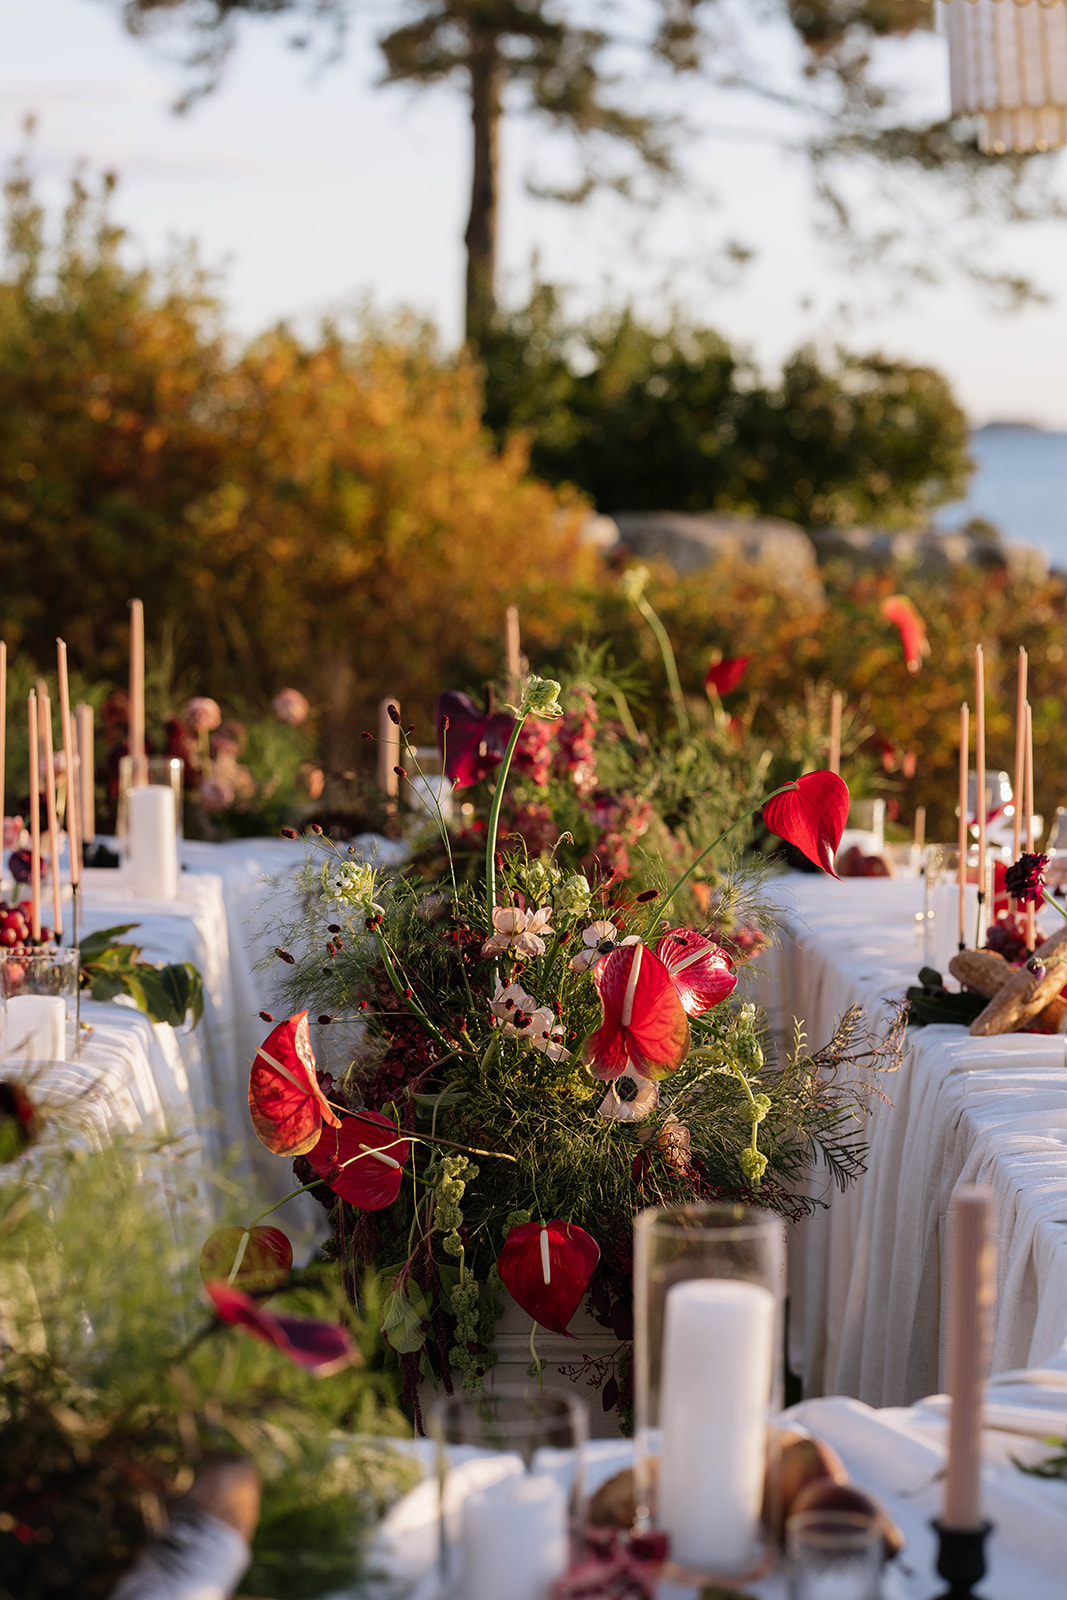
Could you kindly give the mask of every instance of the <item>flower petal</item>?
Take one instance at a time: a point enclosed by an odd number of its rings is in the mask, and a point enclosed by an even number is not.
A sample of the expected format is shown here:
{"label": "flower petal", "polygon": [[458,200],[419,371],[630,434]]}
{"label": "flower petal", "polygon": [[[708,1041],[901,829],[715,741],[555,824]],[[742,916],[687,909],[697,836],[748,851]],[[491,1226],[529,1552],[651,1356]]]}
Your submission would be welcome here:
{"label": "flower petal", "polygon": [[716,1005],[733,993],[737,984],[732,959],[727,952],[693,929],[673,928],[666,931],[657,942],[656,953],[667,968],[687,1014],[698,1015]]}
{"label": "flower petal", "polygon": [[205,1287],[220,1318],[229,1324],[242,1327],[255,1338],[273,1345],[295,1362],[321,1377],[328,1376],[361,1359],[358,1350],[345,1329],[321,1320],[266,1312],[241,1290],[220,1280],[207,1282]]}
{"label": "flower petal", "polygon": [[705,688],[713,690],[720,697],[732,692],[740,686],[752,657],[748,655],[734,658],[724,658],[710,665],[705,677]]}
{"label": "flower petal", "polygon": [[824,872],[835,877],[834,858],[847,821],[850,797],[847,785],[838,775],[825,769],[803,775],[792,787],[768,800],[763,807],[763,821],[769,830],[793,845]]}
{"label": "flower petal", "polygon": [[[502,761],[514,724],[514,719],[506,713],[484,714],[469,695],[453,691],[446,691],[439,696],[435,714],[438,748],[444,752],[444,771],[456,788],[468,787],[477,782]],[[446,716],[448,721],[447,732],[444,726]]]}
{"label": "flower petal", "polygon": [[918,673],[923,657],[929,650],[924,620],[908,596],[897,594],[885,598],[880,605],[880,615],[896,626],[899,632],[908,670],[913,673]]}
{"label": "flower petal", "polygon": [[344,1118],[336,1129],[324,1130],[317,1144],[307,1155],[316,1172],[340,1198],[362,1210],[379,1210],[395,1202],[403,1183],[403,1170],[410,1153],[410,1141],[399,1133],[395,1124],[377,1112],[363,1111],[357,1115]]}
{"label": "flower petal", "polygon": [[684,1058],[689,1044],[688,1018],[669,972],[657,955],[640,944],[616,947],[593,968],[593,980],[602,1002],[603,1022],[586,1043],[587,1059],[596,1076],[609,1080],[619,1076],[629,1061],[641,1075],[656,1080],[675,1070]]}
{"label": "flower petal", "polygon": [[600,1257],[600,1250],[595,1240],[580,1227],[556,1219],[547,1223],[531,1222],[512,1227],[497,1259],[497,1266],[502,1280],[516,1302],[535,1321],[551,1331],[565,1334],[567,1324],[576,1311]]}
{"label": "flower petal", "polygon": [[324,1122],[335,1127],[340,1122],[318,1085],[315,1072],[315,1057],[311,1049],[306,1010],[276,1026],[257,1050],[251,1066],[248,1093],[249,1109],[255,1132],[260,1141],[275,1154],[294,1156],[308,1153],[317,1143]]}
{"label": "flower petal", "polygon": [[269,1225],[258,1225],[249,1229],[237,1226],[227,1226],[215,1230],[204,1243],[199,1260],[200,1276],[205,1283],[222,1278],[228,1279],[238,1263],[232,1282],[250,1290],[278,1290],[288,1277],[293,1263],[292,1245],[282,1230]]}

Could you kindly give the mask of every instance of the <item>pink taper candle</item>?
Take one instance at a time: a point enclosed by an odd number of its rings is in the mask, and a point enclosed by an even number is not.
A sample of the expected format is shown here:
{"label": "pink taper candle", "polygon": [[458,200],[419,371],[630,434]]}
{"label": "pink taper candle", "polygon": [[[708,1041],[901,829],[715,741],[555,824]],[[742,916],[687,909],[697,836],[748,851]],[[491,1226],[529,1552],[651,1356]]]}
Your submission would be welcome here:
{"label": "pink taper candle", "polygon": [[59,869],[58,821],[57,813],[52,720],[50,698],[42,686],[38,699],[38,712],[40,725],[41,747],[45,765],[46,795],[50,871],[52,886],[54,934],[57,942],[61,940],[63,931],[62,914],[62,888]]}
{"label": "pink taper candle", "polygon": [[963,703],[960,708],[959,797],[958,853],[959,917],[958,944],[961,950],[966,948],[966,895],[968,847],[969,843],[968,830],[969,726],[969,708],[967,703]]}
{"label": "pink taper candle", "polygon": [[1013,781],[1013,860],[1018,860],[1021,850],[1023,819],[1023,790],[1024,786],[1026,737],[1025,728],[1025,709],[1027,701],[1028,659],[1026,650],[1020,646],[1017,682],[1016,731],[1015,759]]}
{"label": "pink taper candle", "polygon": [[[1031,854],[1034,845],[1033,830],[1034,798],[1032,711],[1031,704],[1026,702],[1024,712],[1025,734],[1025,755],[1023,792],[1025,812],[1025,827],[1024,834],[1026,851]],[[1031,901],[1027,906],[1027,942],[1030,950],[1036,949],[1036,905]]]}
{"label": "pink taper candle", "polygon": [[519,613],[517,606],[509,605],[506,612],[506,672],[510,699],[517,706],[521,695],[522,681]]}
{"label": "pink taper candle", "polygon": [[129,753],[133,760],[133,784],[144,783],[145,733],[144,629],[143,603],[138,598],[129,601],[130,613],[130,659],[128,733]]}
{"label": "pink taper candle", "polygon": [[6,732],[7,655],[5,642],[0,639],[0,848],[2,848],[3,822],[5,815],[5,782]]}
{"label": "pink taper candle", "polygon": [[80,786],[79,820],[82,842],[95,840],[95,772],[94,717],[92,706],[81,702],[76,709]]}
{"label": "pink taper candle", "polygon": [[31,849],[31,933],[34,940],[39,942],[41,935],[40,897],[41,893],[40,821],[39,757],[38,738],[38,713],[36,692],[31,690],[28,697],[30,830]]}
{"label": "pink taper candle", "polygon": [[832,695],[828,767],[830,771],[836,774],[840,774],[841,746],[841,734],[843,703],[843,694],[835,690]]}
{"label": "pink taper candle", "polygon": [[983,920],[983,905],[985,900],[988,810],[986,791],[985,700],[984,661],[983,646],[977,645],[975,655],[976,706],[975,732],[976,754],[976,812],[978,828],[977,873],[979,908],[979,934]]}
{"label": "pink taper candle", "polygon": [[948,1302],[946,1379],[951,1402],[942,1522],[949,1529],[973,1529],[981,1525],[980,1478],[983,1387],[990,1348],[990,1324],[995,1292],[994,1249],[991,1237],[991,1191],[987,1186],[959,1185],[953,1195],[948,1216]]}
{"label": "pink taper candle", "polygon": [[378,779],[379,787],[389,800],[395,800],[399,791],[399,777],[396,769],[400,759],[400,737],[399,722],[390,717],[390,709],[396,712],[399,719],[399,702],[390,697],[381,701],[379,707],[379,728]]}
{"label": "pink taper candle", "polygon": [[64,820],[67,832],[71,883],[73,888],[79,884],[81,871],[80,832],[78,813],[79,800],[77,767],[70,701],[66,642],[57,638],[57,654],[61,725],[65,765],[65,813]]}

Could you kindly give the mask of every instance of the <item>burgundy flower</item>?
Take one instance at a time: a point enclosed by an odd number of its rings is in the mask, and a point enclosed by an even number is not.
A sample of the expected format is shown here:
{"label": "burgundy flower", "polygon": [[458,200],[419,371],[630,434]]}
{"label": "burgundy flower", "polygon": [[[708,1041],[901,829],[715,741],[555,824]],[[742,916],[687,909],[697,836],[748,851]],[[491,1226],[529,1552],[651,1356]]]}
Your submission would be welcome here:
{"label": "burgundy flower", "polygon": [[567,1334],[567,1324],[577,1309],[600,1258],[600,1248],[594,1239],[580,1227],[555,1219],[547,1223],[531,1222],[512,1227],[497,1259],[497,1268],[506,1287],[520,1307],[536,1322],[556,1333]]}
{"label": "burgundy flower", "polygon": [[1023,853],[1016,862],[1006,869],[1004,877],[1004,886],[1009,896],[1021,904],[1033,903],[1039,906],[1043,901],[1043,889],[1049,861],[1049,855],[1037,853]]}
{"label": "burgundy flower", "polygon": [[733,993],[738,982],[730,955],[706,937],[689,928],[673,928],[666,931],[657,942],[656,953],[669,972],[687,1015],[698,1015],[712,1008]]}
{"label": "burgundy flower", "polygon": [[723,658],[709,666],[705,679],[705,688],[712,691],[721,698],[737,689],[742,682],[752,657],[748,655],[734,658]]}
{"label": "burgundy flower", "polygon": [[362,1210],[383,1210],[395,1201],[403,1184],[404,1168],[410,1153],[410,1141],[399,1134],[395,1123],[377,1112],[363,1111],[323,1131],[319,1141],[308,1153],[308,1159],[316,1172],[340,1198]]}
{"label": "burgundy flower", "polygon": [[803,775],[784,792],[770,798],[763,807],[763,821],[769,830],[793,845],[824,872],[835,877],[834,858],[847,821],[850,799],[847,785],[838,775],[825,769]]}
{"label": "burgundy flower", "polygon": [[221,1321],[243,1327],[251,1336],[274,1346],[295,1362],[320,1377],[328,1376],[361,1359],[357,1348],[344,1328],[317,1319],[266,1312],[241,1290],[220,1280],[207,1282],[205,1288]]}
{"label": "burgundy flower", "polygon": [[600,1027],[586,1042],[587,1059],[595,1075],[607,1081],[620,1077],[629,1063],[640,1075],[656,1080],[678,1069],[688,1049],[689,1027],[683,1003],[668,970],[660,958],[641,944],[617,947],[593,968],[593,980],[601,1000],[604,1017]]}
{"label": "burgundy flower", "polygon": [[444,771],[456,788],[468,787],[479,781],[501,763],[514,727],[514,718],[506,713],[483,714],[469,695],[453,691],[446,691],[439,696],[435,713],[436,741],[444,757]]}
{"label": "burgundy flower", "polygon": [[248,1094],[250,1112],[257,1137],[271,1151],[280,1155],[298,1156],[312,1151],[319,1141],[324,1122],[331,1127],[339,1126],[339,1119],[326,1100],[316,1079],[315,1060],[310,1043],[307,1015],[305,1010],[277,1026],[257,1050],[251,1067]]}

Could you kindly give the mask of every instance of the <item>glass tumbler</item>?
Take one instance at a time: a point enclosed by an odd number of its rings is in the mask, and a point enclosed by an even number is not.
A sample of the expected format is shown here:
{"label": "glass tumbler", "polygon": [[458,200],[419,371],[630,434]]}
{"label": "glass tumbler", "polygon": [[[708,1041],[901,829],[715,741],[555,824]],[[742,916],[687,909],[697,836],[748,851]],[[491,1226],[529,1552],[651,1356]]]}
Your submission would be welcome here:
{"label": "glass tumbler", "polygon": [[789,1600],[879,1600],[881,1571],[884,1561],[884,1547],[877,1518],[863,1513],[828,1510],[812,1510],[790,1517],[786,1525],[786,1539]]}
{"label": "glass tumbler", "polygon": [[635,1358],[637,1526],[667,1534],[671,1575],[682,1582],[734,1581],[757,1574],[769,1563],[770,1551],[762,1519],[769,1433],[781,1404],[785,1257],[784,1223],[772,1214],[736,1205],[691,1205],[642,1211],[635,1223]]}
{"label": "glass tumbler", "polygon": [[428,1430],[437,1447],[441,1579],[446,1596],[458,1600],[547,1600],[553,1582],[567,1570],[585,1519],[584,1449],[589,1433],[588,1407],[577,1397],[537,1386],[500,1384],[491,1390],[442,1398],[429,1409]]}
{"label": "glass tumbler", "polygon": [[78,1052],[78,999],[79,953],[77,947],[59,946],[27,953],[0,949],[0,1059],[15,1062],[75,1060]]}

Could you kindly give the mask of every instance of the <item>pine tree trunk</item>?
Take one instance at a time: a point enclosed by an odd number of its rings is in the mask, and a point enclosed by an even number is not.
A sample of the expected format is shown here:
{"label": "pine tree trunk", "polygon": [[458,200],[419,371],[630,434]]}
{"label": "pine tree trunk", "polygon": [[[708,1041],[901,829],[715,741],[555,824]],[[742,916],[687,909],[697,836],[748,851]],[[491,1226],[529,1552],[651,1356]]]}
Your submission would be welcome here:
{"label": "pine tree trunk", "polygon": [[501,67],[495,33],[477,33],[472,36],[469,60],[473,133],[473,170],[470,214],[465,236],[467,254],[466,303],[466,339],[475,348],[494,315],[498,208],[499,131],[501,118]]}

